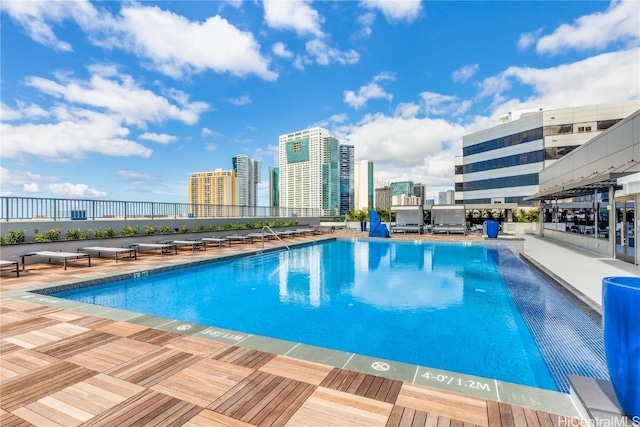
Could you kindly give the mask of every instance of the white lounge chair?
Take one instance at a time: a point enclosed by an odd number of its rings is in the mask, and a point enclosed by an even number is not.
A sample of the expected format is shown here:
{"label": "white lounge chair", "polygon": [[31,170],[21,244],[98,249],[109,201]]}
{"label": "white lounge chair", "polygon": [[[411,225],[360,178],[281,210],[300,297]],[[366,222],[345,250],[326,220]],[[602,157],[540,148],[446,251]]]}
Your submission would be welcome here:
{"label": "white lounge chair", "polygon": [[120,254],[128,254],[128,258],[133,258],[137,260],[137,251],[133,248],[103,247],[105,246],[92,246],[90,247],[85,247],[77,249],[80,252],[97,252],[97,256],[101,256],[101,253],[106,253],[114,255],[116,264],[118,262]]}
{"label": "white lounge chair", "polygon": [[219,247],[222,247],[223,244],[225,244],[229,245],[230,242],[225,238],[219,238],[207,237],[206,237],[199,239],[205,242],[218,244]]}
{"label": "white lounge chair", "polygon": [[15,261],[10,261],[0,260],[0,269],[3,269],[7,267],[11,268],[10,272],[15,272],[18,278],[19,276],[19,262]]}
{"label": "white lounge chair", "polygon": [[161,255],[164,256],[164,254],[170,253],[171,249],[175,250],[175,254],[177,254],[177,246],[172,243],[161,244],[157,243],[156,244],[150,243],[133,243],[124,245],[124,246],[135,249],[139,252],[142,252],[142,249],[156,250],[160,250]]}
{"label": "white lounge chair", "polygon": [[157,243],[166,243],[173,244],[177,246],[187,246],[191,247],[192,252],[193,252],[200,247],[203,247],[205,251],[206,249],[206,242],[202,240],[198,239],[199,240],[173,240],[161,241]]}
{"label": "white lounge chair", "polygon": [[35,251],[37,252],[32,252],[34,255],[39,256],[48,257],[50,262],[54,259],[63,259],[64,270],[68,269],[67,268],[67,260],[75,260],[85,258],[87,258],[89,267],[91,266],[91,259],[90,254],[82,253],[77,253],[57,251]]}

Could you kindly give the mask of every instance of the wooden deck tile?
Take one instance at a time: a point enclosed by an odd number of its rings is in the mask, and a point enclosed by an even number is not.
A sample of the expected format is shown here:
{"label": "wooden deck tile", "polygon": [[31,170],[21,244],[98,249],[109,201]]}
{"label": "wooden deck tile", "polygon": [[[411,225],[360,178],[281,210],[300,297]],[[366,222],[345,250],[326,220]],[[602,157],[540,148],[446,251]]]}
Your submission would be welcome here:
{"label": "wooden deck tile", "polygon": [[394,405],[380,401],[322,387],[318,387],[293,416],[286,425],[295,426],[333,426],[337,427],[348,426],[385,426]]}
{"label": "wooden deck tile", "polygon": [[29,404],[41,398],[95,375],[93,371],[83,368],[71,363],[63,361],[58,363],[52,364],[44,367],[2,382],[0,385],[0,394],[2,397],[2,408],[6,410],[10,411]]}
{"label": "wooden deck tile", "polygon": [[116,337],[114,340],[110,340],[105,344],[74,355],[66,360],[90,369],[92,369],[98,372],[103,372],[109,369],[122,364],[130,360],[152,351],[158,348],[157,346],[125,338]]}
{"label": "wooden deck tile", "polygon": [[81,317],[68,322],[69,323],[85,327],[92,329],[98,329],[103,326],[107,326],[110,324],[115,323],[115,321],[110,319],[103,318],[92,316],[86,316]]}
{"label": "wooden deck tile", "polygon": [[4,359],[4,356],[16,351],[19,351],[24,350],[24,347],[18,345],[4,340],[0,340],[0,357],[1,355]]}
{"label": "wooden deck tile", "polygon": [[213,358],[219,360],[254,369],[258,369],[267,363],[277,355],[274,354],[263,352],[256,350],[233,346],[214,355]]}
{"label": "wooden deck tile", "polygon": [[202,408],[165,395],[151,390],[146,390],[128,399],[120,404],[85,423],[82,425],[87,427],[94,426],[117,426],[121,427],[130,426],[163,426],[174,425],[179,426],[195,416],[202,410]]}
{"label": "wooden deck tile", "polygon": [[488,426],[487,413],[487,401],[482,399],[443,391],[405,383],[402,387],[397,399],[396,404],[402,406],[418,410],[429,413],[433,412],[452,419],[459,420],[486,427]]}
{"label": "wooden deck tile", "polygon": [[390,403],[394,404],[402,386],[402,381],[389,379],[342,369],[334,368],[326,377],[320,385],[324,387]]}
{"label": "wooden deck tile", "polygon": [[212,359],[203,359],[153,386],[152,389],[203,407],[207,406],[254,372],[255,370]]}
{"label": "wooden deck tile", "polygon": [[11,413],[4,413],[0,415],[0,425],[4,427],[32,427],[33,424]]}
{"label": "wooden deck tile", "polygon": [[[56,309],[58,310],[53,310],[42,315],[42,317],[63,322],[70,322],[83,317],[87,315],[85,314],[66,310]],[[30,310],[30,313],[35,313],[35,310]]]}
{"label": "wooden deck tile", "polygon": [[173,340],[177,339],[178,335],[163,331],[149,328],[148,328],[132,334],[129,338],[144,342],[151,344],[159,345],[163,345]]}
{"label": "wooden deck tile", "polygon": [[[84,332],[75,334],[67,338],[58,340],[35,348],[36,350],[51,356],[57,357],[63,359],[68,358],[81,353],[103,345],[106,343],[116,340],[118,337],[103,332],[95,331],[89,329]],[[84,327],[68,324],[63,324],[69,327],[82,328]]]}
{"label": "wooden deck tile", "polygon": [[205,357],[212,356],[216,353],[227,350],[230,346],[227,344],[205,340],[188,336],[184,336],[172,341],[165,345],[165,347],[188,353],[199,355]]}
{"label": "wooden deck tile", "polygon": [[131,323],[123,322],[113,322],[96,328],[96,330],[124,337],[128,337],[134,334],[149,329],[145,326],[139,325]]}
{"label": "wooden deck tile", "polygon": [[260,368],[261,371],[315,385],[319,385],[332,370],[329,366],[307,361],[281,356],[277,356]]}
{"label": "wooden deck tile", "polygon": [[22,350],[13,352],[4,356],[0,365],[0,380],[4,380],[18,376],[57,362],[59,360],[35,351],[20,348]]}
{"label": "wooden deck tile", "polygon": [[282,426],[299,408],[313,391],[316,386],[262,372],[256,371],[207,407],[209,409],[241,421],[260,426]]}
{"label": "wooden deck tile", "polygon": [[13,316],[3,315],[0,321],[0,332],[5,340],[6,338],[27,333],[32,331],[36,331],[61,322],[59,322],[46,318],[23,314],[20,314],[21,319],[17,319]]}
{"label": "wooden deck tile", "polygon": [[177,372],[195,363],[201,359],[201,357],[181,352],[160,347],[106,371],[104,373],[145,387],[149,387],[173,375]]}
{"label": "wooden deck tile", "polygon": [[208,409],[204,409],[197,415],[186,423],[185,422],[184,427],[209,427],[213,426],[230,427],[252,427],[253,425],[231,418]]}
{"label": "wooden deck tile", "polygon": [[63,339],[79,335],[90,330],[79,326],[51,321],[51,324],[34,329],[30,331],[4,338],[6,341],[11,342],[26,348],[35,348],[49,344],[58,342]]}

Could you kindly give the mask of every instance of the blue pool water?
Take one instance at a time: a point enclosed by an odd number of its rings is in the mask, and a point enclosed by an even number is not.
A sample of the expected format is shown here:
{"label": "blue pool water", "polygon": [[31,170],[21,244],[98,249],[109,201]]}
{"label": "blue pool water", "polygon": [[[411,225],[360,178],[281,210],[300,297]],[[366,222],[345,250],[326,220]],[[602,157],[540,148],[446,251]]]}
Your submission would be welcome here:
{"label": "blue pool water", "polygon": [[[549,305],[553,289],[534,274],[509,250],[474,244],[338,240],[333,242],[296,248],[292,250],[238,258],[154,274],[138,279],[132,279],[57,293],[58,297],[307,344],[554,390],[563,389],[562,378],[566,372],[556,375],[555,359],[551,370],[521,312],[525,312],[534,326],[539,341],[553,341],[567,332],[548,327],[550,322],[563,322],[561,318],[546,319],[535,304]],[[582,313],[570,305],[560,309],[572,325]],[[599,345],[596,338],[593,343],[585,342],[578,346],[579,358]],[[564,358],[563,352],[552,349],[550,358]],[[568,362],[582,365],[596,363],[589,359]]]}

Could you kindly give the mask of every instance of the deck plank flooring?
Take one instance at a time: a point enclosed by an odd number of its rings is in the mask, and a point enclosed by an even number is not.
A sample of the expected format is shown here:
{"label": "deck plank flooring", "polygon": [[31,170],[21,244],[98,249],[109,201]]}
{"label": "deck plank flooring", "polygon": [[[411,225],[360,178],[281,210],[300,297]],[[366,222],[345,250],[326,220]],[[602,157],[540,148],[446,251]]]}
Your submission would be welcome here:
{"label": "deck plank flooring", "polygon": [[[0,300],[0,427],[41,426],[188,426],[195,427],[222,426],[242,427],[255,426],[381,426],[444,427],[499,426],[534,427],[572,425],[568,419],[543,412],[333,367],[224,343],[168,332],[137,324],[113,320],[38,303],[35,299],[10,298],[3,295]],[[7,291],[77,279],[93,278],[120,272],[145,270],[163,265],[255,250],[255,245],[234,245],[164,257],[144,254],[136,261],[114,264],[110,259],[92,259],[92,267],[72,266],[66,271],[46,263],[30,265],[29,270],[18,278],[1,278],[0,290]],[[315,240],[324,236],[291,237],[287,242]],[[267,241],[264,246],[282,246],[280,241]],[[335,236],[348,237],[346,232]]]}

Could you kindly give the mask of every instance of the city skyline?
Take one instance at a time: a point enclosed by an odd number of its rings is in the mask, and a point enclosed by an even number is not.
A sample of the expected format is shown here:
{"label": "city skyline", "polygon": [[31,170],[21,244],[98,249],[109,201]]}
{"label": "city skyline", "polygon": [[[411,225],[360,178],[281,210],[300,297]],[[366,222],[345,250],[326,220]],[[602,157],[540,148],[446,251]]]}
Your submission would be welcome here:
{"label": "city skyline", "polygon": [[375,164],[376,187],[408,180],[425,184],[429,200],[454,187],[454,157],[461,154],[463,136],[495,125],[501,115],[527,110],[550,109],[621,101],[640,98],[640,3],[636,1],[590,2],[553,2],[553,14],[536,2],[369,2],[264,1],[168,2],[2,2],[1,161],[1,194],[7,196],[95,198],[121,200],[186,201],[188,176],[197,171],[232,168],[232,157],[244,154],[263,163],[257,204],[268,205],[268,167],[278,167],[278,134],[318,126],[325,127],[343,144],[354,145],[355,161],[368,160]]}

